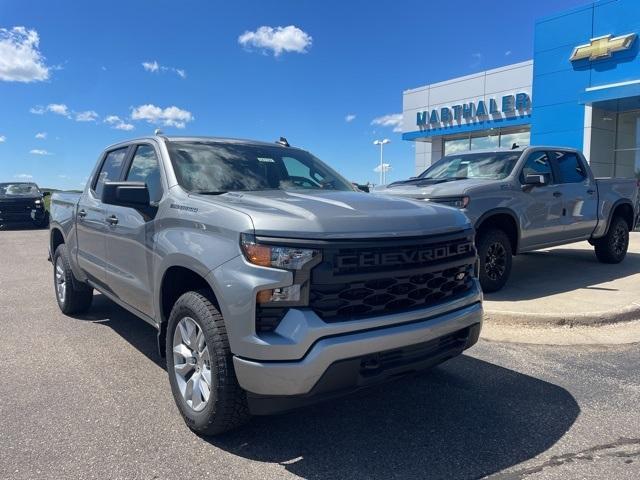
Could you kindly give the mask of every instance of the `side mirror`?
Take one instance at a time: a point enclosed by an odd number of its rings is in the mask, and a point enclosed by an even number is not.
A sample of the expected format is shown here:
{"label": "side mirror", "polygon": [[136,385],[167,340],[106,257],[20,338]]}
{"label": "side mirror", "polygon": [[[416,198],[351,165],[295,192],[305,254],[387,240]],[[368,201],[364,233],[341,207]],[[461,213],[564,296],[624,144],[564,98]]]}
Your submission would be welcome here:
{"label": "side mirror", "polygon": [[51,194],[51,192],[49,191],[43,191],[42,194],[43,197],[50,196]]}
{"label": "side mirror", "polygon": [[547,184],[547,179],[545,175],[541,174],[527,174],[525,177],[525,185],[534,186],[542,186]]}
{"label": "side mirror", "polygon": [[359,184],[357,185],[356,185],[359,190],[364,192],[369,193],[370,191],[370,189],[368,185],[364,184]]}
{"label": "side mirror", "polygon": [[105,182],[103,187],[101,199],[103,203],[108,204],[132,208],[138,210],[147,210],[150,206],[150,200],[149,191],[145,183],[139,182]]}

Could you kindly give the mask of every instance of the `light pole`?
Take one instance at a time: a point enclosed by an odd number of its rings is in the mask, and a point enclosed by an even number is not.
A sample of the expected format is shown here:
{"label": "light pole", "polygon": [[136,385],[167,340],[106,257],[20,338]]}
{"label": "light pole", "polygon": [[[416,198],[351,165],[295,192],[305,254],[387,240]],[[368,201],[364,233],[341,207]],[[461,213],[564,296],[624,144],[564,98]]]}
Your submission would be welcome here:
{"label": "light pole", "polygon": [[383,148],[385,144],[390,143],[389,139],[386,138],[382,140],[376,140],[372,143],[375,145],[379,145],[380,147],[380,185],[384,185],[385,179],[384,165],[383,160]]}

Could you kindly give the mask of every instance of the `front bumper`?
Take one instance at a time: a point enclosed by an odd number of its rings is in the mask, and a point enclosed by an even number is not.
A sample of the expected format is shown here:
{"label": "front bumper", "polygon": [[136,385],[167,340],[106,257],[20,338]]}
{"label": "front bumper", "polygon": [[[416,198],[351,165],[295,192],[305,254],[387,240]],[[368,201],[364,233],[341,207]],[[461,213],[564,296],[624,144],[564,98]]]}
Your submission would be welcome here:
{"label": "front bumper", "polygon": [[[461,332],[472,327],[479,333],[483,311],[480,302],[438,316],[382,328],[352,332],[323,338],[315,342],[304,357],[296,361],[258,361],[234,356],[234,366],[238,380],[242,388],[254,394],[284,396],[305,395],[310,393],[331,365],[344,360],[351,359],[428,342]],[[465,341],[451,356],[459,353],[473,344],[477,338],[471,342]],[[408,370],[416,370],[410,366]]]}
{"label": "front bumper", "polygon": [[30,223],[44,221],[46,214],[46,210],[43,208],[35,208],[37,207],[20,209],[12,208],[4,208],[0,205],[0,224],[17,223]]}

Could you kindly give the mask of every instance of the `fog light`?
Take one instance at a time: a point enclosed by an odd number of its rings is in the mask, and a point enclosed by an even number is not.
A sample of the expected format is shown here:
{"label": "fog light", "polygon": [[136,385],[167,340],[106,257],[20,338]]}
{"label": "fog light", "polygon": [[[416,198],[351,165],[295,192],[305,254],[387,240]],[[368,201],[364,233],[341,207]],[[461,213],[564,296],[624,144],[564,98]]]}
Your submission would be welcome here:
{"label": "fog light", "polygon": [[295,302],[300,301],[300,285],[294,284],[295,285],[259,291],[256,299],[257,303],[286,302]]}

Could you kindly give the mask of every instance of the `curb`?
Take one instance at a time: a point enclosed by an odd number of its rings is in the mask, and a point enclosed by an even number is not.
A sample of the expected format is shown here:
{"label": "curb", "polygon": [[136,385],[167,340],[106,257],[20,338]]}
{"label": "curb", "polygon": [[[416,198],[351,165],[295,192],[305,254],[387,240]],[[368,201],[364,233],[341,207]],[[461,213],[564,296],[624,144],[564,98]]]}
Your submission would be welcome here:
{"label": "curb", "polygon": [[486,323],[495,325],[512,326],[540,327],[579,326],[589,326],[594,327],[614,324],[624,322],[628,322],[640,320],[640,301],[618,309],[606,311],[579,313],[572,312],[554,313],[540,313],[505,311],[497,311],[484,308],[484,318]]}
{"label": "curb", "polygon": [[628,322],[621,322],[596,326],[539,326],[535,327],[518,325],[499,325],[488,323],[484,323],[481,333],[481,338],[486,341],[493,342],[543,345],[605,346],[635,344],[640,343],[640,320]]}

